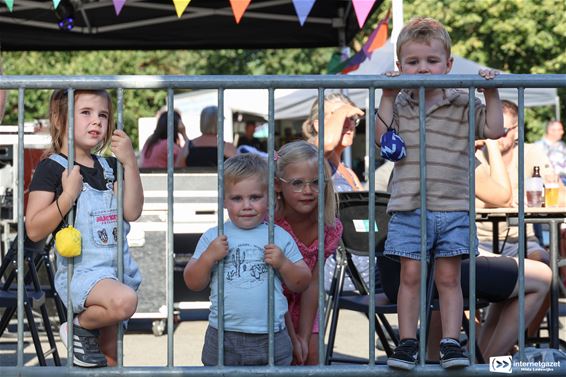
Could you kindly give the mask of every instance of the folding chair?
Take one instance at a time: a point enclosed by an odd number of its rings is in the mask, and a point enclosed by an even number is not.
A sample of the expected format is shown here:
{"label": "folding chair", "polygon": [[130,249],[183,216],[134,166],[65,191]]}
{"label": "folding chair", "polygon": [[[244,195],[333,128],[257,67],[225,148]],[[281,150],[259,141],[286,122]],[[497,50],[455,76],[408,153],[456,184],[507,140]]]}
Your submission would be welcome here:
{"label": "folding chair", "polygon": [[[335,357],[333,352],[340,309],[344,309],[362,312],[367,316],[369,311],[369,295],[370,291],[353,262],[351,255],[356,255],[369,257],[369,234],[368,230],[372,228],[368,222],[368,192],[346,192],[339,194],[340,219],[344,226],[341,246],[337,251],[336,257],[337,261],[327,304],[327,316],[331,319],[326,321],[329,331],[325,363],[329,364],[335,361],[345,361],[359,363],[367,363],[367,360]],[[383,304],[384,295],[378,284],[376,284],[375,329],[387,355],[392,355],[392,350],[389,344],[389,339],[393,340],[394,344],[398,344],[397,336],[384,315],[398,312],[395,304]],[[376,192],[375,200],[376,204],[375,219],[378,231],[374,232],[376,249],[376,255],[382,252],[387,234],[388,218],[386,209],[390,194],[380,192]],[[355,293],[343,293],[344,280],[347,272],[356,289]]]}
{"label": "folding chair", "polygon": [[[24,244],[24,266],[26,270],[24,274],[24,310],[39,362],[43,366],[47,365],[45,356],[52,355],[55,366],[61,365],[54,336],[45,301],[46,292],[40,283],[37,267],[45,264],[51,285],[45,289],[54,293],[53,272],[49,258],[45,259],[45,252],[49,253],[50,243],[33,243],[26,237]],[[17,240],[14,240],[9,251],[3,259],[0,268],[0,277],[3,281],[0,288],[0,307],[4,307],[4,312],[0,320],[0,337],[4,333],[17,310]],[[39,337],[39,331],[34,316],[33,309],[40,312],[49,343],[50,349],[44,352]],[[60,319],[64,320],[64,312],[62,304],[55,293],[53,297],[56,299],[56,306]]]}

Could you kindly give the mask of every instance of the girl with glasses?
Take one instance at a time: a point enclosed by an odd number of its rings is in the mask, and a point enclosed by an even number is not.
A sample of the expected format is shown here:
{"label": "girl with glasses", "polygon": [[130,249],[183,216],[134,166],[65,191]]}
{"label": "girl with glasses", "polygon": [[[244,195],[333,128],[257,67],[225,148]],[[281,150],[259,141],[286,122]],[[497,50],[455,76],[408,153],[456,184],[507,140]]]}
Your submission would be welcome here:
{"label": "girl with glasses", "polygon": [[284,145],[276,154],[276,175],[275,190],[277,194],[276,215],[275,223],[291,234],[312,274],[308,288],[302,293],[293,293],[284,286],[284,293],[288,300],[289,309],[285,319],[293,347],[293,365],[316,365],[318,361],[318,339],[316,335],[319,331],[317,318],[318,304],[318,196],[319,190],[324,190],[325,197],[324,210],[325,225],[324,229],[324,255],[325,259],[335,252],[341,238],[343,228],[336,216],[337,208],[336,197],[330,175],[330,168],[326,162],[324,169],[324,182],[318,180],[318,148],[304,141],[296,141]]}

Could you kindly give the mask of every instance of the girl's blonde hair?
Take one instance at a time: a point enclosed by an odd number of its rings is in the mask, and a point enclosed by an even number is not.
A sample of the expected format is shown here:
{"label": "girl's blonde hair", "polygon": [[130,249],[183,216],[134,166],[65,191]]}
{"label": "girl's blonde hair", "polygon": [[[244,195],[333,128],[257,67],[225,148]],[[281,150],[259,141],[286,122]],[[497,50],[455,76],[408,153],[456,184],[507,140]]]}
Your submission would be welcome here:
{"label": "girl's blonde hair", "polygon": [[[311,110],[309,116],[303,124],[302,129],[304,137],[311,142],[319,134],[315,128],[315,123],[318,119],[319,104],[317,98],[312,105]],[[331,92],[333,93],[326,94],[324,98],[325,106],[329,103],[340,103],[349,104],[355,107],[356,106],[350,98],[343,94],[339,92]]]}
{"label": "girl's blonde hair", "polygon": [[[60,153],[63,146],[64,138],[67,133],[68,109],[68,95],[66,89],[60,89],[53,92],[50,100],[49,113],[51,145],[46,154]],[[115,127],[114,122],[113,104],[109,93],[105,90],[76,90],[74,93],[74,99],[76,102],[77,97],[82,94],[91,94],[100,96],[106,99],[108,104],[108,129],[104,140],[95,148],[94,152],[97,153],[105,149],[109,144]]]}
{"label": "girl's blonde hair", "polygon": [[[285,144],[281,147],[277,153],[275,176],[278,178],[284,178],[285,169],[288,165],[296,163],[311,163],[317,166],[318,152],[317,147],[303,140],[299,140]],[[331,226],[335,226],[335,222],[337,214],[337,196],[334,189],[331,177],[331,170],[328,162],[324,159],[324,192],[325,196],[324,211],[325,225]],[[285,201],[282,196],[277,202],[276,215],[282,218],[285,205]]]}

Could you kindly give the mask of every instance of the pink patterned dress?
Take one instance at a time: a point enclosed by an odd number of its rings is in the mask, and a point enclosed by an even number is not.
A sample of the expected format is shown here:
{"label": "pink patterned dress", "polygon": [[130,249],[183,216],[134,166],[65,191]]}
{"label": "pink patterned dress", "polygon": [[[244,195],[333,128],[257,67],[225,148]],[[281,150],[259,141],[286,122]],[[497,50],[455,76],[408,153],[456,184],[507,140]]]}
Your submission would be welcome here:
{"label": "pink patterned dress", "polygon": [[[318,251],[318,239],[314,240],[311,245],[306,245],[297,238],[288,222],[283,218],[275,221],[275,223],[283,228],[292,236],[300,251],[306,264],[312,272],[317,263]],[[340,242],[343,230],[343,225],[337,218],[335,227],[325,226],[324,233],[325,233],[324,258],[325,260],[334,253]],[[285,285],[284,288],[284,293],[288,301],[288,310],[291,316],[292,321],[296,331],[299,329],[300,313],[300,306],[301,294],[290,291]],[[319,333],[318,315],[314,318],[313,329],[313,333]]]}

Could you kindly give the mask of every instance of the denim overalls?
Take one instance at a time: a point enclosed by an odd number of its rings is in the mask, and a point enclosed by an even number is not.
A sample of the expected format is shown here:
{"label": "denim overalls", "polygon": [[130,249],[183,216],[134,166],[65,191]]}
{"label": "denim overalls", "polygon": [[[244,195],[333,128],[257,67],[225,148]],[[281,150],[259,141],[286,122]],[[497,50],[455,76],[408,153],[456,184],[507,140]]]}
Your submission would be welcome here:
{"label": "denim overalls", "polygon": [[[73,312],[79,313],[85,310],[85,301],[92,288],[102,279],[110,279],[117,280],[117,214],[116,201],[113,190],[114,175],[112,170],[105,158],[96,156],[104,171],[104,177],[106,181],[106,190],[101,191],[93,188],[87,183],[83,183],[83,187],[77,201],[74,227],[81,232],[82,248],[81,255],[74,258],[74,271],[71,284],[71,293]],[[126,237],[130,227],[128,222],[124,220],[124,283],[136,291],[141,283],[141,276],[137,265],[130,255]],[[55,287],[63,302],[67,304],[67,271],[68,259],[57,254],[57,269],[55,277]],[[64,168],[68,167],[67,158],[57,154],[52,154],[49,158],[61,164]]]}

